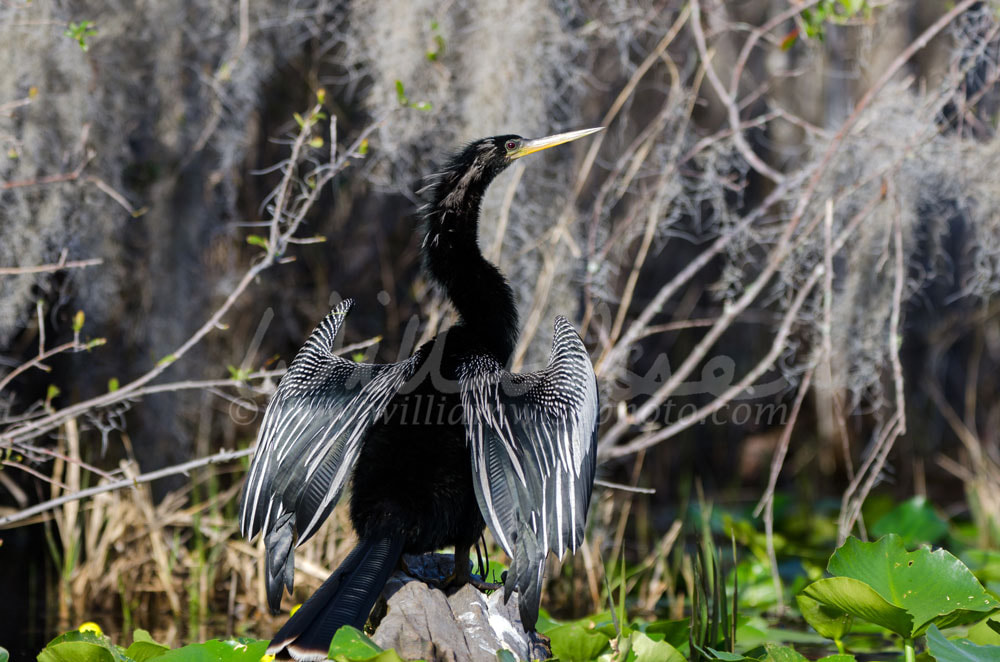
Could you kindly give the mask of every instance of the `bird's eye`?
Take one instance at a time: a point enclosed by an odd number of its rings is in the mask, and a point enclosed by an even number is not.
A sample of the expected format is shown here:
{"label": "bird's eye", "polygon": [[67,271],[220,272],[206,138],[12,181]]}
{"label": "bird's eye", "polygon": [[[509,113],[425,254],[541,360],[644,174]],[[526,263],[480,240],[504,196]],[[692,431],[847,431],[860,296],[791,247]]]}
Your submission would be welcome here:
{"label": "bird's eye", "polygon": [[505,147],[508,152],[514,151],[518,146],[518,141],[514,140],[509,140],[505,143]]}

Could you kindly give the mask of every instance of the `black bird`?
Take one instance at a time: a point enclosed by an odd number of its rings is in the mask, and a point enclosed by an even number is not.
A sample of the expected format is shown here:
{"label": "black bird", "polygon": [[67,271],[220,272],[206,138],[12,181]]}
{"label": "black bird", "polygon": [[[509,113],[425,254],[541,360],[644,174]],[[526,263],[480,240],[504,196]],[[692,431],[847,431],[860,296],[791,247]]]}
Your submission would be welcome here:
{"label": "black bird", "polygon": [[352,302],[345,299],[319,325],[296,356],[267,408],[240,504],[241,531],[248,540],[264,531],[268,603],[277,612],[284,587],[292,591],[294,548],[314,534],[332,510],[351,477],[350,517],[360,541],[335,572],[276,634],[267,653],[302,660],[325,659],[333,634],[345,623],[361,629],[388,578],[406,553],[419,554],[454,545],[456,582],[470,582],[469,553],[486,526],[512,560],[504,583],[505,599],[517,590],[522,624],[532,632],[537,621],[544,562],[550,550],[561,556],[581,543],[594,478],[598,400],[596,379],[588,354],[579,336],[564,317],[556,317],[551,357],[545,370],[515,375],[505,369],[517,339],[517,314],[512,290],[499,270],[484,258],[478,246],[478,222],[482,198],[491,181],[517,158],[594,133],[596,128],[529,140],[510,134],[472,142],[428,180],[423,248],[426,272],[446,291],[461,321],[422,346],[409,359],[393,364],[360,364],[333,355],[334,342]]}

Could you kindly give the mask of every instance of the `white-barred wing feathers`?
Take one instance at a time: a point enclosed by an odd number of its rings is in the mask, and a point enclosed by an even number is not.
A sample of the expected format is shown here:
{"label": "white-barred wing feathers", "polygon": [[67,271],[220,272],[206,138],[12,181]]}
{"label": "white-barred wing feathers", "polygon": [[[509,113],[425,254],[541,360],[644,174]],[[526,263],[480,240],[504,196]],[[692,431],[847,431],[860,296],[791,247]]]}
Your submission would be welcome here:
{"label": "white-barred wing feathers", "polygon": [[268,553],[268,599],[273,610],[280,602],[282,584],[290,590],[293,574],[293,548],[313,535],[335,506],[348,480],[368,431],[383,414],[386,406],[400,388],[413,374],[418,355],[399,363],[380,365],[357,363],[333,354],[335,338],[354,301],[347,299],[333,309],[310,336],[293,361],[268,405],[258,435],[258,444],[243,491],[240,507],[240,523],[243,536],[250,540],[263,529]]}
{"label": "white-barred wing feathers", "polygon": [[505,585],[506,596],[514,589],[520,591],[522,621],[533,624],[537,618],[544,561],[550,549],[561,557],[568,550],[575,551],[582,539],[594,479],[598,414],[598,397],[596,379],[590,359],[581,339],[564,317],[557,317],[549,365],[538,373],[512,374],[492,358],[477,354],[461,364],[461,380],[464,420],[469,441],[476,494],[483,515],[494,536],[513,561]]}

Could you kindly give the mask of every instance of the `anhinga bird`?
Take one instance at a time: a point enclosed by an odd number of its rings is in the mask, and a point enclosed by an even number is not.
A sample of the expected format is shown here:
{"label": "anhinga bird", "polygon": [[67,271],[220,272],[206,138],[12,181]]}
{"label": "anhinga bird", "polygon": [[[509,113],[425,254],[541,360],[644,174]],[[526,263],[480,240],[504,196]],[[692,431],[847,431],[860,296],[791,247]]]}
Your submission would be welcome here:
{"label": "anhinga bird", "polygon": [[550,549],[560,556],[581,544],[594,477],[598,400],[595,374],[583,342],[564,317],[556,318],[551,358],[545,370],[515,375],[505,369],[518,335],[514,294],[501,272],[484,258],[478,246],[478,222],[482,198],[491,181],[517,158],[594,133],[591,128],[530,141],[511,134],[471,142],[428,181],[423,248],[426,272],[443,288],[460,316],[460,322],[420,347],[409,359],[393,364],[361,364],[333,355],[334,342],[352,302],[346,299],[321,322],[294,359],[267,408],[240,504],[241,531],[250,540],[262,530],[265,536],[267,596],[271,610],[277,612],[284,587],[292,591],[294,547],[311,537],[331,512],[351,477],[350,516],[360,542],[331,576],[276,634],[267,653],[302,660],[325,659],[334,632],[345,623],[362,629],[381,590],[405,553],[419,554],[454,545],[456,582],[470,582],[469,553],[486,526],[512,560],[504,583],[505,599],[517,590],[522,624],[531,632],[537,620],[544,563]]}

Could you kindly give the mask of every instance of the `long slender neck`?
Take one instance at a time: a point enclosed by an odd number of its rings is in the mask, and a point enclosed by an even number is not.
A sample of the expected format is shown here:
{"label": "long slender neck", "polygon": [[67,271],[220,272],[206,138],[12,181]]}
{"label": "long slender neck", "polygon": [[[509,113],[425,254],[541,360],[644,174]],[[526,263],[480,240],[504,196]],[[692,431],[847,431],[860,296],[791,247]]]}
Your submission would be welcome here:
{"label": "long slender neck", "polygon": [[484,258],[478,244],[478,223],[482,199],[489,182],[478,179],[466,172],[446,170],[432,186],[432,202],[424,208],[426,234],[423,247],[426,267],[430,275],[442,286],[461,317],[463,325],[471,331],[478,344],[502,363],[507,363],[517,339],[517,313],[512,290],[499,269]]}

